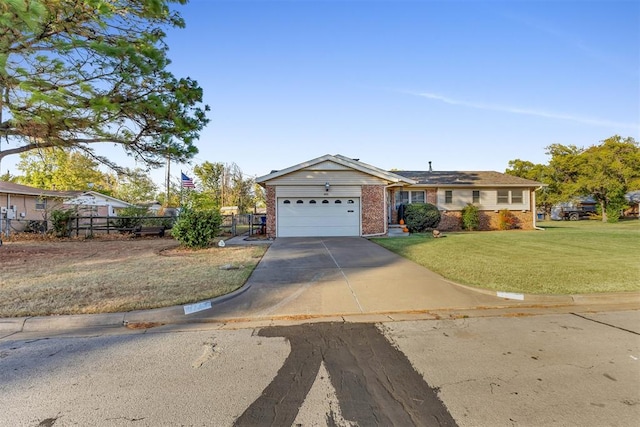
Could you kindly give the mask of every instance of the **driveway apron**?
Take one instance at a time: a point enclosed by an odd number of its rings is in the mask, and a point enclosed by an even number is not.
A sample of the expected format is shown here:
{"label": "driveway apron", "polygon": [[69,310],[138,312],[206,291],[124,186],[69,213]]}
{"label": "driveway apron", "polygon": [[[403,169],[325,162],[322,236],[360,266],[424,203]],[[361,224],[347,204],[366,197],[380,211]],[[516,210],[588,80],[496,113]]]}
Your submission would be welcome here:
{"label": "driveway apron", "polygon": [[215,319],[282,317],[379,313],[437,309],[457,309],[477,307],[494,307],[504,305],[503,299],[469,290],[450,283],[431,271],[399,256],[363,238],[351,237],[336,237],[332,238],[278,238],[270,247],[246,284],[247,291],[230,300],[214,304],[212,309],[192,316]]}

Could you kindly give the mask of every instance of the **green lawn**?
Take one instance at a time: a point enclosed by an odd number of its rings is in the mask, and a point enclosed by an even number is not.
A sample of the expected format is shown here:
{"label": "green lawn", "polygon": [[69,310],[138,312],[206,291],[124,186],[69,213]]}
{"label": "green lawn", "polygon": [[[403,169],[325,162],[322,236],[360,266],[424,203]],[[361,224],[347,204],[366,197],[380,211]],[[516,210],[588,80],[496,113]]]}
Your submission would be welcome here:
{"label": "green lawn", "polygon": [[629,220],[614,224],[602,223],[598,221],[548,221],[537,224],[545,231],[510,231],[445,233],[445,238],[435,239],[428,235],[413,235],[409,237],[373,239],[376,243],[429,269],[455,282],[485,289],[534,294],[571,294],[626,291],[640,291],[640,220]]}

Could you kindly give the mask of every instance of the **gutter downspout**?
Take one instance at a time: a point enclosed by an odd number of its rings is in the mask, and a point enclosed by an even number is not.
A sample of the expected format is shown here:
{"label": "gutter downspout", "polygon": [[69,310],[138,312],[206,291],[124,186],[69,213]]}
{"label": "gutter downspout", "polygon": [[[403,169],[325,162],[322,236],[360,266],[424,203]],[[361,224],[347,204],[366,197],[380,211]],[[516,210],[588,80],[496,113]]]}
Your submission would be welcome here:
{"label": "gutter downspout", "polygon": [[534,212],[533,219],[533,225],[535,230],[545,231],[545,229],[541,227],[537,226],[537,207],[535,201],[536,203],[536,191],[542,189],[543,187],[544,186],[540,186],[533,191],[532,196],[533,209],[532,211]]}

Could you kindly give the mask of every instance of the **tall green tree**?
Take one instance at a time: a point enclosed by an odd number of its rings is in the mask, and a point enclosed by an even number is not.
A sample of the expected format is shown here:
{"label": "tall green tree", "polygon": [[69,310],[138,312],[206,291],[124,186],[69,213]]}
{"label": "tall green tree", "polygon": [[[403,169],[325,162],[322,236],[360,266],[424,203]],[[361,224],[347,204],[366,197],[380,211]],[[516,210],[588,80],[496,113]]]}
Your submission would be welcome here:
{"label": "tall green tree", "polygon": [[603,141],[602,144],[590,147],[584,151],[578,156],[577,167],[577,177],[572,184],[575,193],[583,195],[590,195],[594,197],[602,209],[602,221],[617,220],[621,209],[626,205],[625,194],[630,191],[640,189],[640,145],[632,137],[625,138],[615,135]]}
{"label": "tall green tree", "polygon": [[158,197],[158,187],[143,169],[137,168],[132,170],[128,169],[118,177],[117,184],[114,190],[113,196],[133,204],[136,204],[153,201]]}
{"label": "tall green tree", "polygon": [[616,215],[625,204],[625,194],[630,191],[640,189],[640,145],[632,138],[615,135],[599,143],[586,149],[571,145],[553,144],[547,147],[547,154],[551,157],[548,165],[538,165],[518,159],[509,162],[508,173],[530,179],[535,179],[548,185],[541,191],[537,199],[538,205],[544,205],[546,209],[560,202],[568,202],[578,197],[591,196],[595,198],[601,209],[603,221],[607,221],[612,215]]}
{"label": "tall green tree", "polygon": [[208,161],[194,167],[193,172],[197,179],[199,192],[207,197],[211,198],[217,206],[238,206],[239,212],[244,213],[249,211],[255,205],[253,189],[254,179],[245,176],[240,167],[236,164],[212,163]]}
{"label": "tall green tree", "polygon": [[19,183],[42,189],[67,191],[72,190],[94,190],[111,195],[117,182],[114,176],[100,171],[98,162],[92,158],[79,152],[58,148],[45,148],[22,153],[17,168],[23,173],[16,178]]}
{"label": "tall green tree", "polygon": [[158,167],[168,155],[175,161],[187,160],[197,153],[196,143],[200,132],[207,123],[206,106],[202,106],[202,89],[190,77],[178,78],[166,69],[169,64],[168,47],[165,42],[165,28],[184,27],[183,19],[168,7],[173,3],[185,4],[187,0],[5,0],[0,3],[0,136],[8,145],[0,153],[0,160],[6,156],[49,147],[76,148],[115,168],[119,167],[112,160],[95,154],[93,147],[97,142],[119,144],[129,155]]}

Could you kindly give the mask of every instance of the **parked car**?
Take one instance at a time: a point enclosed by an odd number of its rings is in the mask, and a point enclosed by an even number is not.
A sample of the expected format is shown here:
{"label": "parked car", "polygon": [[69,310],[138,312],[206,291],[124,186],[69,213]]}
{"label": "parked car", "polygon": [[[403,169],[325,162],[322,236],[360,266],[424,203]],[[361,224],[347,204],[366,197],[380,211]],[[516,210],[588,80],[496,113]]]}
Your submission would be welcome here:
{"label": "parked car", "polygon": [[560,219],[565,220],[569,220],[574,221],[584,219],[590,219],[592,216],[597,215],[596,207],[593,205],[581,205],[576,207],[570,208],[562,208],[560,212]]}

